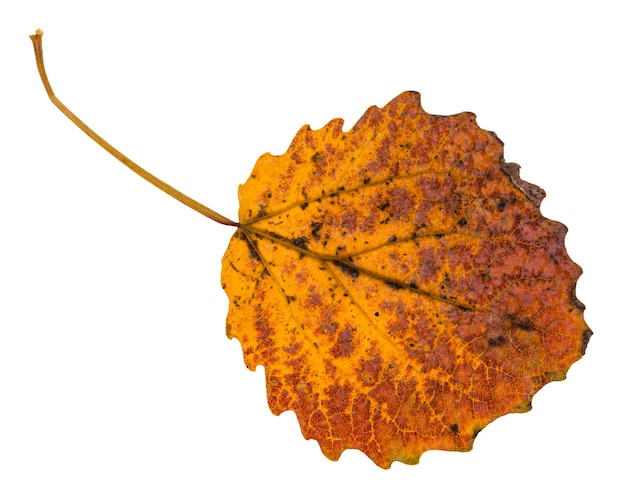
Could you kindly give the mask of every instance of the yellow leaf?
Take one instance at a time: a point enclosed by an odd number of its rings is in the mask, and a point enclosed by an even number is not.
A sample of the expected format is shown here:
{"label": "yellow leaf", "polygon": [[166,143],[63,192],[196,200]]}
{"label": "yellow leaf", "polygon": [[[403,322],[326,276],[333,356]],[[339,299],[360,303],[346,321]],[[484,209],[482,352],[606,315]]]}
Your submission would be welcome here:
{"label": "yellow leaf", "polygon": [[479,129],[471,112],[447,117],[429,115],[421,108],[418,93],[405,92],[381,109],[372,106],[349,133],[338,118],[317,131],[302,127],[284,156],[263,155],[240,192],[239,224],[192,199],[145,171],[89,128],[54,95],[43,66],[42,33],[39,29],[32,38],[39,73],[50,99],[82,131],[137,174],[175,198],[218,223],[238,227],[223,258],[222,281],[230,300],[226,334],[240,339],[247,367],[265,366],[269,407],[275,414],[294,409],[305,437],[316,439],[327,456],[335,461],[348,448],[360,449],[382,468],[394,462],[417,463],[422,453],[430,449],[468,451],[481,428],[506,413],[529,411],[533,395],[549,381],[564,379],[569,366],[583,355],[591,333],[583,318],[584,307],[575,297],[575,284],[582,270],[569,259],[564,246],[565,226],[542,217],[539,208],[544,190],[519,178],[519,166],[504,162],[502,144],[495,134]]}
{"label": "yellow leaf", "polygon": [[549,381],[563,379],[569,366],[581,357],[591,333],[583,320],[581,303],[574,296],[574,285],[582,270],[568,258],[564,246],[565,226],[542,217],[539,206],[544,191],[519,179],[517,165],[504,163],[502,143],[493,133],[479,129],[471,112],[446,117],[429,115],[421,108],[418,93],[405,92],[381,109],[372,106],[349,132],[342,132],[343,121],[337,118],[318,131],[303,126],[283,156],[262,155],[247,182],[240,189],[240,224],[223,259],[223,286],[230,300],[226,334],[240,340],[247,367],[265,366],[269,406],[275,414],[294,409],[305,437],[316,439],[325,455],[334,460],[347,448],[360,449],[382,468],[396,461],[416,463],[423,452],[431,449],[464,451],[471,449],[476,434],[499,415],[530,410],[532,396]]}

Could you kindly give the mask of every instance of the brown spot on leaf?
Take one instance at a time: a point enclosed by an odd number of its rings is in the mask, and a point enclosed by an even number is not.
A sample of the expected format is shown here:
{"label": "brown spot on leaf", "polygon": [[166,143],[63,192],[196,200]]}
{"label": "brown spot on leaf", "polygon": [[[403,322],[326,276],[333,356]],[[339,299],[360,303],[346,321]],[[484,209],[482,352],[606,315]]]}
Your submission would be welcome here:
{"label": "brown spot on leaf", "polygon": [[348,357],[353,353],[354,349],[353,341],[354,329],[348,325],[343,330],[338,333],[337,338],[335,345],[331,348],[331,352],[334,357]]}
{"label": "brown spot on leaf", "polygon": [[506,342],[506,338],[503,334],[499,334],[499,335],[492,337],[488,338],[488,343],[489,347],[498,347],[502,345]]}

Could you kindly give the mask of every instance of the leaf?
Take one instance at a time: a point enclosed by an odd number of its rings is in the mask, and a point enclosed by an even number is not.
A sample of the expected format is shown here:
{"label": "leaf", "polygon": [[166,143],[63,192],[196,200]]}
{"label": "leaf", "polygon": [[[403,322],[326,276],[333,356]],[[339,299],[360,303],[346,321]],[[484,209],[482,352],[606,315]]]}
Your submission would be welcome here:
{"label": "leaf", "polygon": [[230,300],[226,334],[240,340],[247,368],[265,367],[268,401],[272,413],[295,410],[304,437],[316,439],[325,455],[335,461],[346,448],[359,449],[384,469],[396,461],[414,464],[427,449],[469,451],[478,432],[493,420],[508,413],[529,411],[534,394],[549,381],[564,379],[568,368],[583,355],[591,333],[583,319],[583,305],[575,298],[575,284],[582,270],[568,257],[564,245],[566,226],[542,217],[539,207],[544,191],[518,178],[519,166],[503,161],[503,143],[491,132],[479,129],[471,112],[450,116],[429,115],[421,107],[418,93],[406,91],[383,108],[371,107],[349,132],[342,132],[343,121],[337,118],[318,131],[303,126],[283,156],[262,155],[247,182],[240,187],[239,225],[223,258],[222,284]]}
{"label": "leaf", "polygon": [[539,208],[544,191],[519,178],[519,166],[504,162],[502,144],[494,133],[479,129],[471,112],[448,117],[428,115],[420,106],[418,93],[405,92],[382,109],[371,107],[350,132],[344,133],[339,118],[318,131],[303,127],[284,156],[261,156],[247,183],[240,188],[240,223],[236,222],[195,201],[140,167],[92,130],[55,96],[43,64],[42,30],[30,36],[40,77],[51,102],[88,136],[143,179],[214,221],[237,228],[223,259],[223,286],[230,298],[227,334],[240,340],[248,368],[265,365],[269,406],[275,414],[294,409],[305,438],[315,438],[328,458],[337,459],[346,448],[360,449],[382,468],[394,462],[417,463],[421,454],[430,449],[469,451],[476,436],[489,422],[507,413],[529,411],[533,395],[549,381],[564,379],[569,366],[583,355],[591,334],[583,319],[584,306],[575,298],[575,284],[582,270],[568,258],[564,245],[566,226],[542,217]]}

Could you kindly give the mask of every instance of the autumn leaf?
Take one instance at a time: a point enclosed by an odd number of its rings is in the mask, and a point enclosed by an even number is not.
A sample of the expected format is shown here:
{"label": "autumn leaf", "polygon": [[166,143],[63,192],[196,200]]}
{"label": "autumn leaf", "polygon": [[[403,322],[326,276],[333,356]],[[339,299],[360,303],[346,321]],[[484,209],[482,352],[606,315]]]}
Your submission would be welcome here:
{"label": "autumn leaf", "polygon": [[543,190],[519,178],[519,166],[504,162],[502,142],[491,132],[479,129],[471,112],[450,116],[429,115],[421,107],[418,93],[406,91],[383,108],[371,107],[349,132],[343,132],[343,121],[337,118],[318,131],[303,126],[284,156],[262,155],[240,192],[239,222],[228,219],[169,186],[133,162],[90,129],[54,95],[43,65],[42,33],[39,29],[32,37],[39,73],[49,98],[82,131],[137,174],[175,198],[218,223],[238,227],[223,258],[222,281],[230,300],[226,335],[240,340],[247,368],[265,367],[269,407],[276,415],[290,409],[296,412],[304,437],[316,439],[325,455],[335,461],[345,449],[359,449],[385,469],[394,461],[414,464],[427,449],[469,451],[477,434],[490,422],[508,413],[529,411],[534,394],[548,382],[565,378],[568,368],[583,355],[591,333],[583,319],[584,306],[575,297],[575,284],[582,271],[568,256],[563,243],[567,227],[540,215]]}
{"label": "autumn leaf", "polygon": [[240,340],[247,368],[265,367],[269,406],[274,414],[294,409],[305,437],[316,439],[325,455],[335,461],[346,448],[360,449],[382,468],[396,460],[414,464],[427,449],[469,451],[478,432],[490,422],[507,413],[529,411],[533,395],[549,381],[564,379],[569,366],[582,356],[591,333],[582,318],[583,305],[575,298],[574,285],[582,270],[568,258],[564,245],[566,226],[542,217],[539,207],[544,191],[519,179],[518,166],[503,161],[503,144],[494,133],[479,129],[472,113],[436,117],[422,110],[418,93],[405,92],[381,109],[372,106],[349,132],[342,132],[343,121],[337,118],[318,131],[302,127],[284,156],[262,155],[240,192],[239,226],[223,259],[223,286],[230,300],[226,334]]}

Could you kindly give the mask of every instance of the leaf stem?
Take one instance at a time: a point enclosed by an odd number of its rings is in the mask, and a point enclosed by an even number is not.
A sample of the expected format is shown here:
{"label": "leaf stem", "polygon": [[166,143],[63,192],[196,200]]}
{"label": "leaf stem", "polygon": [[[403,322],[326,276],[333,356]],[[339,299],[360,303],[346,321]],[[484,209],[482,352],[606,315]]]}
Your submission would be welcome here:
{"label": "leaf stem", "polygon": [[220,224],[239,227],[238,223],[223,216],[191,198],[164,182],[141,167],[115,148],[90,128],[60,101],[55,95],[49,82],[44,66],[42,40],[43,32],[39,28],[35,34],[30,36],[33,43],[38,71],[45,89],[52,103],[90,138],[134,172],[153,185],[184,204],[214,221]]}

